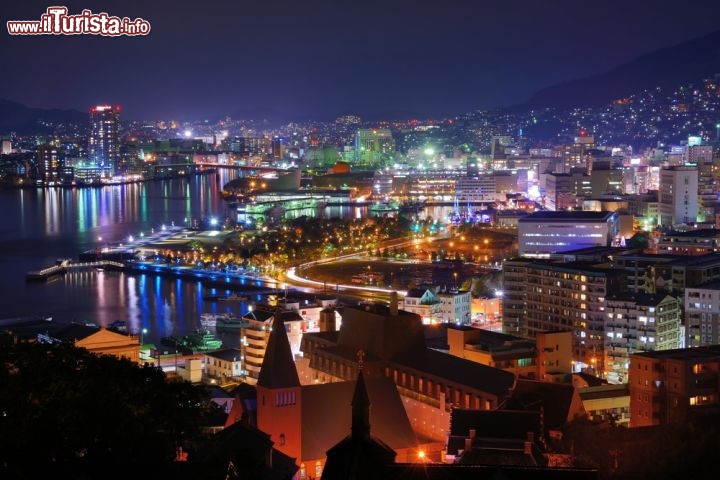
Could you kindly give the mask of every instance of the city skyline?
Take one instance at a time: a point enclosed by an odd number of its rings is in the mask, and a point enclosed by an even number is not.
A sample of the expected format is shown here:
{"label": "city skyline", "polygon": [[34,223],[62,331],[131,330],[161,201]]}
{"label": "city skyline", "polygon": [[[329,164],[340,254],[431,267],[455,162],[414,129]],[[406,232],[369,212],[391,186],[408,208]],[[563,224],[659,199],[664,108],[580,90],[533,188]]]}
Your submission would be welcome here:
{"label": "city skyline", "polygon": [[[125,119],[231,117],[333,118],[344,113],[357,113],[365,117],[443,116],[522,102],[544,87],[603,72],[651,51],[672,46],[717,30],[712,21],[720,6],[698,0],[684,6],[681,12],[670,2],[608,2],[590,9],[574,2],[555,2],[547,6],[521,0],[478,6],[470,2],[455,2],[449,6],[430,1],[354,4],[318,1],[300,4],[244,2],[240,5],[217,5],[212,9],[164,3],[104,2],[100,5],[65,1],[69,13],[78,14],[85,8],[148,21],[153,29],[147,36],[108,38],[93,35],[9,36],[0,49],[14,73],[1,80],[5,98],[35,107],[86,109],[87,105],[107,103],[123,104]],[[38,19],[48,5],[26,5],[5,8],[5,21]]]}

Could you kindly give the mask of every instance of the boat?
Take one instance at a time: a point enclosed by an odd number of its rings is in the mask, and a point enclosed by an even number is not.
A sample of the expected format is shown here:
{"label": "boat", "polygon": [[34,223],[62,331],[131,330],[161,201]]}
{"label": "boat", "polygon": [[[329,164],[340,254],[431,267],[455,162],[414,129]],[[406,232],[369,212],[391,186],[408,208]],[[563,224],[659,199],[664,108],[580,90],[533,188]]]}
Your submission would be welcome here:
{"label": "boat", "polygon": [[221,349],[223,345],[222,341],[209,330],[205,328],[203,329],[196,329],[194,332],[183,337],[183,342],[185,347],[194,353],[200,351],[208,351]]}
{"label": "boat", "polygon": [[219,314],[207,312],[200,315],[200,322],[201,326],[212,327],[216,326],[218,317],[224,316],[228,316],[230,314],[219,313]]}
{"label": "boat", "polygon": [[220,329],[240,329],[249,326],[249,322],[237,317],[230,315],[222,316],[217,318],[216,328]]}
{"label": "boat", "polygon": [[369,211],[372,216],[378,216],[391,215],[399,211],[400,204],[396,201],[385,200],[381,202],[375,202],[369,207]]}
{"label": "boat", "polygon": [[201,325],[208,326],[215,326],[220,319],[225,320],[229,320],[237,318],[231,313],[217,313],[207,312],[200,315],[200,321]]}
{"label": "boat", "polygon": [[108,329],[124,333],[128,331],[127,325],[127,321],[115,320],[108,325]]}
{"label": "boat", "polygon": [[238,295],[237,293],[233,292],[232,294],[223,297],[221,296],[216,299],[219,301],[239,301],[241,302],[246,301],[249,299],[247,297]]}

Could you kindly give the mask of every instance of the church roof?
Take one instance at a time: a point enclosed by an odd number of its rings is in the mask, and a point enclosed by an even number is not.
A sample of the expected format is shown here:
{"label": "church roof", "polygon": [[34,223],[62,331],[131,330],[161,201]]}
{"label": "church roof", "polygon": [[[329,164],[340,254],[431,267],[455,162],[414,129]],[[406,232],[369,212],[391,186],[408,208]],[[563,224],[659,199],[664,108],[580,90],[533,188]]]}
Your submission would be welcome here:
{"label": "church roof", "polygon": [[451,415],[450,430],[447,449],[448,453],[456,455],[459,449],[465,449],[465,439],[470,437],[470,430],[475,430],[475,438],[514,440],[524,441],[527,437],[527,433],[532,432],[536,437],[541,434],[540,412],[532,411],[490,410],[460,409],[453,409]]}
{"label": "church roof", "polygon": [[275,316],[272,326],[257,383],[260,386],[268,388],[278,388],[295,387],[300,386],[300,383],[284,323],[279,316]]}
{"label": "church roof", "polygon": [[[355,389],[355,381],[302,386],[302,459],[318,459],[325,458],[328,446],[336,444],[349,435],[351,430],[352,416],[351,404]],[[400,397],[392,379],[387,378],[365,379],[367,395],[372,405],[370,409],[370,422],[372,430],[372,436],[380,439],[392,449],[417,448],[417,442]]]}
{"label": "church roof", "polygon": [[406,355],[401,358],[395,359],[394,363],[429,374],[494,395],[499,398],[503,399],[515,385],[515,375],[504,370],[484,365],[448,354],[427,348],[424,352]]}

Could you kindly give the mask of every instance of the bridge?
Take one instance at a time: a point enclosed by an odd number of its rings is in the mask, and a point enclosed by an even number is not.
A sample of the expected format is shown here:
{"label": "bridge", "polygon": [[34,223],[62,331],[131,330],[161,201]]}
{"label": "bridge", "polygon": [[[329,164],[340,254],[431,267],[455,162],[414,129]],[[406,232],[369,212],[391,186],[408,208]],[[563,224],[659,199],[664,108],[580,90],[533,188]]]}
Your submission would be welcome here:
{"label": "bridge", "polygon": [[72,262],[66,259],[59,261],[56,265],[37,271],[32,271],[27,273],[26,278],[29,281],[45,281],[54,276],[62,274],[70,270],[77,270],[91,268],[104,268],[108,267],[123,268],[124,264],[116,261],[106,260],[102,260],[90,262]]}

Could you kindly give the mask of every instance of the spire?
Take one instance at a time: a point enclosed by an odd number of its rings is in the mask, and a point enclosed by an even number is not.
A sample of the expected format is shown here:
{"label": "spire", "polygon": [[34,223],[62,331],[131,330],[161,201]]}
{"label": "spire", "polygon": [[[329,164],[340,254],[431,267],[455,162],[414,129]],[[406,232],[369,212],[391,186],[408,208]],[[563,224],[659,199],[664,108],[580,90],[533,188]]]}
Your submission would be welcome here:
{"label": "spire", "polygon": [[358,350],[358,376],[352,402],[352,425],[351,427],[353,439],[370,439],[370,420],[369,418],[370,402],[365,383],[363,373],[363,361],[364,351]]}
{"label": "spire", "polygon": [[268,388],[276,388],[299,387],[300,383],[284,323],[281,318],[278,312],[276,312],[273,319],[272,326],[262,364],[257,384],[260,386]]}

